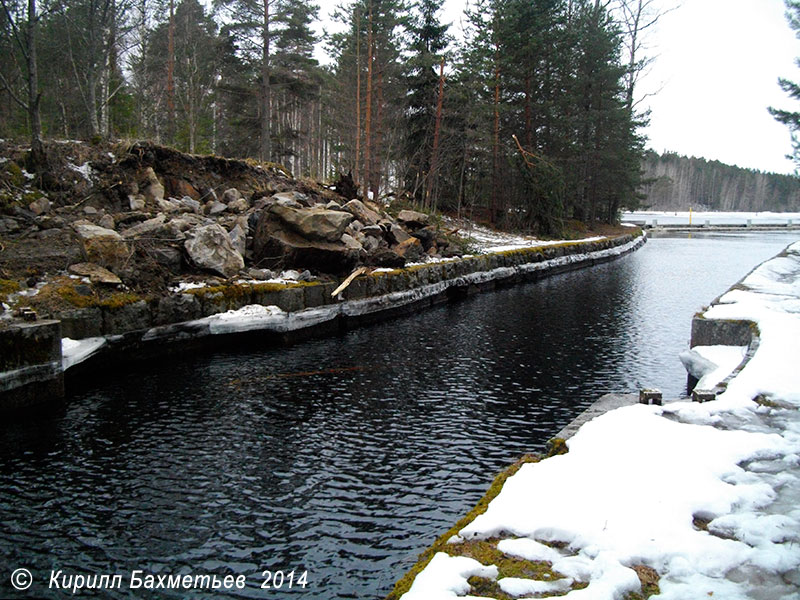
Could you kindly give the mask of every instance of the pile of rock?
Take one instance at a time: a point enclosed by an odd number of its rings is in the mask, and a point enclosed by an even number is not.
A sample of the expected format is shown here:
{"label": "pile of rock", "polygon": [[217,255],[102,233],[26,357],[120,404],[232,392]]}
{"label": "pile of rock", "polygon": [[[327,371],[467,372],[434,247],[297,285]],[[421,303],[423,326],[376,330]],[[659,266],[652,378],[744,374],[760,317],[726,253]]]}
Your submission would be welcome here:
{"label": "pile of rock", "polygon": [[395,219],[377,203],[345,198],[324,186],[295,180],[278,169],[214,157],[195,157],[161,147],[139,144],[116,160],[111,153],[99,154],[79,168],[64,169],[82,187],[70,197],[63,190],[57,199],[48,199],[47,190],[39,189],[35,200],[14,204],[14,213],[0,222],[0,232],[18,235],[26,242],[6,248],[6,259],[15,252],[16,270],[21,273],[24,265],[35,263],[48,273],[57,265],[59,271],[76,264],[71,273],[99,285],[126,285],[141,291],[157,291],[195,274],[208,273],[228,279],[243,276],[254,270],[310,270],[313,274],[344,275],[361,266],[396,268],[434,256],[454,256],[459,252],[425,213],[402,209]]}

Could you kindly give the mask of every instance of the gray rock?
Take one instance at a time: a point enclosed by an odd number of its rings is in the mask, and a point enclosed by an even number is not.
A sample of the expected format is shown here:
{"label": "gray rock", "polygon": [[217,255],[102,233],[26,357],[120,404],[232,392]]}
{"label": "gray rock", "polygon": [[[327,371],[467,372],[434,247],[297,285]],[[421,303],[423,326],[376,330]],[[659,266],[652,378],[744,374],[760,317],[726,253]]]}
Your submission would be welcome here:
{"label": "gray rock", "polygon": [[281,275],[282,278],[285,279],[297,281],[300,276],[300,272],[296,270],[291,269],[282,272]]}
{"label": "gray rock", "polygon": [[366,226],[361,229],[360,233],[367,237],[372,237],[378,239],[383,239],[384,235],[384,231],[382,227],[378,225],[373,225],[369,226]]}
{"label": "gray rock", "polygon": [[275,278],[275,273],[268,269],[251,268],[247,270],[247,275],[251,278],[255,280],[262,281],[270,280]]}
{"label": "gray rock", "polygon": [[228,204],[242,198],[242,195],[237,188],[229,188],[223,192],[221,200],[222,203]]}
{"label": "gray rock", "polygon": [[325,206],[326,209],[331,210],[342,210],[342,206],[338,203],[336,201],[330,200]]}
{"label": "gray rock", "polygon": [[350,214],[345,212],[314,208],[308,209],[297,209],[275,204],[268,209],[269,213],[274,216],[290,229],[304,238],[314,241],[338,242],[354,217]]}
{"label": "gray rock", "polygon": [[166,268],[173,273],[178,274],[181,270],[183,262],[182,252],[177,248],[170,246],[159,246],[161,247],[149,248],[147,254],[160,265]]}
{"label": "gray rock", "polygon": [[435,243],[437,232],[432,226],[422,228],[418,229],[411,234],[420,240],[422,244],[426,251],[436,244]]}
{"label": "gray rock", "polygon": [[407,240],[396,245],[393,249],[397,254],[403,257],[408,261],[418,261],[424,256],[424,249],[419,239],[410,236]]}
{"label": "gray rock", "polygon": [[135,211],[141,211],[145,210],[146,204],[146,200],[144,196],[140,194],[129,195],[129,204],[130,210]]}
{"label": "gray rock", "polygon": [[34,201],[29,204],[29,210],[37,216],[42,215],[50,211],[51,205],[50,201],[45,197],[41,197]]}
{"label": "gray rock", "polygon": [[83,210],[84,214],[89,215],[94,215],[98,214],[98,210],[94,207],[92,206],[85,206]]}
{"label": "gray rock", "polygon": [[163,200],[165,191],[163,186],[156,175],[152,167],[147,167],[144,174],[146,181],[142,190],[146,199],[156,203],[159,200]]}
{"label": "gray rock", "polygon": [[361,243],[365,251],[369,254],[371,254],[378,250],[381,246],[381,241],[377,238],[369,236],[364,239]]}
{"label": "gray rock", "polygon": [[418,228],[427,225],[430,217],[426,214],[410,210],[401,210],[398,214],[397,220],[411,228]]}
{"label": "gray rock", "polygon": [[159,211],[167,213],[173,213],[181,211],[182,205],[177,200],[170,198],[167,199],[160,199],[155,201]]}
{"label": "gray rock", "polygon": [[0,218],[0,233],[6,234],[13,233],[17,232],[20,228],[20,227],[16,220],[9,218]]}
{"label": "gray rock", "polygon": [[309,270],[306,270],[301,273],[297,279],[299,281],[311,281],[315,278]]}
{"label": "gray rock", "polygon": [[112,215],[106,214],[100,219],[99,224],[102,227],[113,230],[115,229],[116,225],[115,221]]}
{"label": "gray rock", "polygon": [[223,213],[227,210],[227,205],[220,202],[213,201],[206,204],[206,213],[210,216],[216,216]]}
{"label": "gray rock", "polygon": [[392,251],[393,250],[383,249],[385,250],[380,250],[369,257],[369,262],[372,266],[390,268],[402,268],[405,264],[405,258]]}
{"label": "gray rock", "polygon": [[[66,225],[66,221],[62,217],[56,216],[41,216],[36,218],[36,224],[42,229],[58,229],[62,228]],[[108,227],[106,228],[112,229],[112,227]],[[101,226],[104,226],[101,222]]]}
{"label": "gray rock", "polygon": [[113,230],[98,226],[84,220],[78,220],[71,225],[82,245],[86,260],[112,270],[121,268],[128,260],[130,255],[129,247],[120,234]]}
{"label": "gray rock", "polygon": [[278,205],[290,208],[302,209],[304,205],[294,200],[293,196],[289,195],[285,192],[280,194],[275,194],[268,199],[264,199],[264,207],[267,208],[274,205]]}
{"label": "gray rock", "polygon": [[106,335],[110,335],[149,328],[151,324],[151,313],[148,304],[143,300],[119,307],[104,307],[102,311],[103,315],[103,330]]}
{"label": "gray rock", "polygon": [[360,243],[353,237],[345,233],[341,238],[342,243],[349,249],[357,251],[362,251],[364,246]]}
{"label": "gray rock", "polygon": [[96,284],[117,285],[121,285],[122,281],[112,272],[94,263],[78,263],[69,266],[68,270],[69,272],[82,277],[88,277],[92,283]]}
{"label": "gray rock", "polygon": [[400,244],[408,240],[411,236],[404,230],[399,226],[395,224],[391,224],[389,228],[388,233],[389,240],[392,245],[396,244]]}
{"label": "gray rock", "polygon": [[191,294],[176,294],[176,295],[160,297],[154,312],[154,325],[160,325],[188,321],[201,317],[201,307],[200,302],[197,297]]}
{"label": "gray rock", "polygon": [[126,239],[136,239],[144,237],[150,237],[167,236],[169,234],[165,225],[166,217],[164,214],[160,214],[155,217],[133,226],[122,232],[122,236]]}
{"label": "gray rock", "polygon": [[365,225],[376,225],[381,219],[380,214],[372,210],[359,200],[355,199],[345,204],[342,209],[353,214],[355,218]]}
{"label": "gray rock", "polygon": [[247,230],[246,222],[243,224],[239,221],[229,233],[231,244],[236,251],[243,256],[246,252]]}
{"label": "gray rock", "polygon": [[185,242],[185,247],[190,258],[199,268],[210,270],[228,278],[235,276],[238,272],[244,268],[244,260],[241,254],[234,249],[227,232],[220,226],[216,224],[210,224],[195,230],[194,237]]}
{"label": "gray rock", "polygon": [[291,205],[286,203],[295,203],[305,207],[310,207],[312,203],[307,195],[296,191],[291,191],[287,192],[282,192],[274,194],[271,198],[280,204]]}
{"label": "gray rock", "polygon": [[194,199],[189,196],[184,196],[177,201],[183,209],[196,214],[200,214],[202,212],[202,208],[200,202]]}
{"label": "gray rock", "polygon": [[245,198],[241,197],[235,200],[234,200],[227,204],[227,207],[229,211],[237,213],[242,213],[248,210],[249,206],[248,202]]}
{"label": "gray rock", "polygon": [[358,261],[358,253],[349,249],[339,240],[332,242],[317,240],[309,240],[290,230],[284,229],[272,219],[270,214],[265,212],[259,221],[253,241],[253,259],[259,263],[273,267],[283,266],[290,267],[310,268],[321,272],[334,274],[349,273]]}
{"label": "gray rock", "polygon": [[177,217],[173,217],[168,223],[168,230],[172,237],[178,237],[178,234],[182,234],[196,227],[211,224],[213,221],[199,215],[189,214],[184,214]]}

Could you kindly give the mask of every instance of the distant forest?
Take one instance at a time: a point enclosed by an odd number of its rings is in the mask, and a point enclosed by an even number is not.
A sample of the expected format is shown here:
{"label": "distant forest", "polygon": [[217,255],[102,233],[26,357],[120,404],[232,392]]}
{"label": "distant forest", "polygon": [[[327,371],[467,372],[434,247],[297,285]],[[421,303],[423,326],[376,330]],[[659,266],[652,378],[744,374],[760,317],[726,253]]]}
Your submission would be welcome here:
{"label": "distant forest", "polygon": [[657,210],[695,210],[800,212],[800,178],[790,175],[772,174],[728,165],[720,162],[668,153],[661,155],[648,150],[643,161],[644,178],[642,207]]}
{"label": "distant forest", "polygon": [[[470,3],[465,39],[456,42],[438,14],[439,0],[345,0],[336,15],[341,31],[321,41],[313,34],[319,7],[304,0],[214,0],[210,9],[196,0],[0,0],[0,137],[30,140],[36,169],[45,169],[39,139],[125,140],[148,139],[186,151],[282,163],[296,175],[328,180],[351,172],[363,195],[402,196],[418,206],[454,210],[501,224],[550,234],[559,230],[566,219],[614,222],[621,208],[636,206],[643,146],[633,98],[636,79],[648,60],[641,54],[645,30],[658,19],[652,0],[480,0]],[[331,64],[321,66],[314,56],[315,46],[324,42]]]}

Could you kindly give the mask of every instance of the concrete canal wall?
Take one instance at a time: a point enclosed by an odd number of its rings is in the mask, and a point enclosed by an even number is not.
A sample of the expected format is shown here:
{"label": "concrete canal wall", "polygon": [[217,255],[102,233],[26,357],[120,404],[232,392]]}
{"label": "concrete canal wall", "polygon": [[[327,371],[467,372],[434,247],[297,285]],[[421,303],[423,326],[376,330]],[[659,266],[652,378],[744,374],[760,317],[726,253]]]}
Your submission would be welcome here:
{"label": "concrete canal wall", "polygon": [[[0,391],[14,397],[6,403],[12,409],[63,394],[63,369],[78,372],[90,365],[92,369],[121,361],[152,357],[182,349],[252,341],[261,345],[290,343],[313,336],[326,335],[499,287],[529,281],[605,262],[631,252],[645,242],[645,235],[626,235],[598,240],[559,243],[474,256],[392,270],[382,270],[358,277],[335,299],[331,295],[340,282],[246,283],[200,288],[153,299],[139,299],[117,306],[94,306],[61,312],[52,326],[51,353],[43,363],[38,352],[26,351],[23,342],[9,342],[17,359],[1,365],[0,381],[5,385]],[[22,340],[26,325],[13,325],[8,339]],[[21,369],[39,373],[37,381],[14,374]],[[65,338],[63,347],[52,340]],[[53,387],[40,387],[47,382]]]}

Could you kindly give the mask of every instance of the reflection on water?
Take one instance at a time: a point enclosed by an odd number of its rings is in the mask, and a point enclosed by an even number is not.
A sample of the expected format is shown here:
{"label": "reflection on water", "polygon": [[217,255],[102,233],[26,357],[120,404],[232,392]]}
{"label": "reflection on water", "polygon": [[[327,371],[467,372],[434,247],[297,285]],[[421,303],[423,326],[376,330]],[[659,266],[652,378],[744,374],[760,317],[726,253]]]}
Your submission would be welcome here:
{"label": "reflection on water", "polygon": [[[193,573],[246,574],[248,587],[230,594],[238,597],[371,598],[384,595],[427,545],[476,503],[495,473],[525,452],[540,450],[548,438],[603,393],[659,386],[669,398],[685,394],[685,375],[676,354],[688,344],[691,316],[759,263],[789,244],[791,236],[767,235],[652,239],[643,249],[614,263],[480,296],[332,338],[286,348],[177,358],[170,364],[135,367],[74,390],[65,409],[36,423],[6,424],[0,430],[0,547],[4,566],[0,595],[14,597],[6,572],[23,565],[35,574],[30,597],[70,596],[44,587],[51,568],[69,573],[127,573],[136,568],[151,573]],[[261,590],[262,570],[309,571],[306,589]]]}

